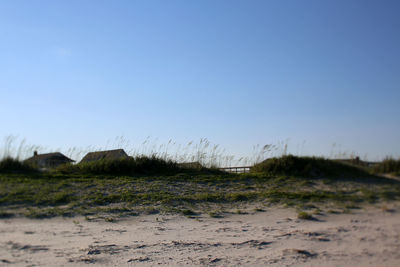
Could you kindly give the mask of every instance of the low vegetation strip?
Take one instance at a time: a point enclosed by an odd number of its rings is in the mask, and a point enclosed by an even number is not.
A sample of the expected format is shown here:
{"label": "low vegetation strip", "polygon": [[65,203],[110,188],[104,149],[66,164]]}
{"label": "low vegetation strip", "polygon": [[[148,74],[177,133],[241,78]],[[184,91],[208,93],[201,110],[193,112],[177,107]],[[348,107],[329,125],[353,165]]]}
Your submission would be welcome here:
{"label": "low vegetation strip", "polygon": [[337,178],[352,177],[367,177],[372,175],[371,170],[353,164],[349,164],[338,160],[332,160],[315,157],[299,157],[291,155],[275,158],[270,158],[254,166],[251,170],[253,172],[267,173],[273,175],[288,175],[306,177],[333,177]]}
{"label": "low vegetation strip", "polygon": [[300,208],[306,205],[330,204],[342,206],[354,206],[364,202],[373,202],[400,199],[400,183],[386,179],[376,180],[354,179],[350,181],[329,178],[315,179],[287,176],[273,176],[261,173],[255,174],[189,174],[185,173],[169,176],[148,176],[134,177],[130,176],[90,175],[85,176],[79,175],[54,173],[40,174],[17,174],[0,174],[0,210],[1,214],[25,215],[33,217],[44,217],[60,215],[82,215],[97,214],[103,212],[123,214],[137,214],[143,212],[179,212],[183,210],[196,210],[196,213],[213,213],[209,209],[214,206],[222,207],[247,203],[281,204]]}
{"label": "low vegetation strip", "polygon": [[3,158],[5,159],[0,160],[0,173],[20,172],[28,173],[31,172],[35,172],[37,171],[34,167],[24,163],[16,159],[9,157]]}
{"label": "low vegetation strip", "polygon": [[40,168],[40,166],[35,165],[34,161],[19,161],[18,159],[6,158],[0,161],[0,173],[25,173],[41,172],[45,177],[48,173],[55,174],[67,174],[72,175],[76,174],[81,175],[127,175],[131,176],[146,175],[171,175],[184,172],[189,173],[197,172],[216,173],[222,173],[217,169],[204,168],[201,165],[197,166],[186,166],[170,160],[166,160],[155,156],[138,156],[136,157],[129,157],[120,159],[110,160],[105,159],[87,162],[81,162],[77,164],[67,163],[51,168]]}
{"label": "low vegetation strip", "polygon": [[400,159],[387,158],[375,166],[374,167],[373,169],[374,173],[389,173],[394,174],[398,176],[400,176]]}
{"label": "low vegetation strip", "polygon": [[138,157],[111,161],[103,160],[72,165],[68,164],[46,171],[40,171],[22,162],[9,158],[0,162],[0,213],[2,218],[14,215],[25,215],[35,217],[60,215],[89,214],[104,212],[126,214],[136,214],[150,210],[154,212],[178,212],[196,209],[196,213],[220,214],[206,209],[217,206],[221,209],[230,205],[235,206],[245,203],[281,204],[300,208],[309,205],[331,205],[353,207],[361,203],[396,200],[400,198],[400,181],[374,176],[373,172],[378,170],[396,172],[398,161],[388,159],[372,170],[363,165],[353,165],[343,162],[311,157],[297,157],[288,155],[278,158],[272,158],[255,165],[248,174],[226,173],[216,169],[209,169],[198,166],[194,168],[153,157]]}

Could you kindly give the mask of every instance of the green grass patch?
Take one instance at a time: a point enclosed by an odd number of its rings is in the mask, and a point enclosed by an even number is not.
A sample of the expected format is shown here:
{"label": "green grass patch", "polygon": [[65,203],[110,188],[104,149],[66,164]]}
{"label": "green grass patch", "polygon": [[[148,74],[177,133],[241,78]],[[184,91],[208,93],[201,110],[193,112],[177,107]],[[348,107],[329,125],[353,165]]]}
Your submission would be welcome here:
{"label": "green grass patch", "polygon": [[146,156],[139,156],[135,157],[130,157],[125,159],[113,160],[99,160],[97,161],[80,163],[75,165],[71,164],[62,165],[55,169],[54,172],[58,172],[64,174],[76,173],[83,174],[89,174],[94,175],[98,174],[119,175],[147,175],[159,173],[160,174],[178,173],[181,169],[176,162],[165,160],[154,156],[150,157]]}
{"label": "green grass patch", "polygon": [[377,164],[373,167],[373,171],[376,173],[389,173],[394,174],[398,176],[400,176],[400,159],[396,159],[389,157]]}
{"label": "green grass patch", "polygon": [[38,171],[34,168],[34,167],[19,160],[11,157],[7,157],[5,158],[0,160],[0,173],[33,173]]}
{"label": "green grass patch", "polygon": [[325,177],[331,178],[358,177],[364,177],[371,176],[371,174],[363,168],[355,166],[338,161],[315,157],[301,157],[290,155],[286,156],[283,156],[279,158],[271,158],[253,166],[252,172],[264,173],[272,175],[276,175],[295,176],[311,178],[316,177],[320,178]]}
{"label": "green grass patch", "polygon": [[314,219],[312,215],[306,212],[302,211],[298,213],[298,218],[301,219],[306,220],[310,220]]}
{"label": "green grass patch", "polygon": [[34,218],[42,218],[58,216],[105,214],[126,215],[150,211],[179,213],[188,216],[192,216],[189,211],[196,210],[199,214],[208,212],[207,206],[234,210],[241,206],[249,203],[278,204],[288,207],[315,210],[320,204],[329,203],[342,207],[346,204],[359,206],[363,203],[375,203],[381,201],[391,201],[400,199],[400,183],[392,180],[372,181],[367,185],[363,181],[351,180],[346,181],[331,179],[329,183],[325,183],[320,179],[312,179],[289,176],[273,176],[264,173],[236,174],[180,174],[169,176],[128,176],[63,174],[59,173],[29,174],[0,174],[0,204],[3,211],[8,212],[18,207],[18,213],[25,209],[25,215]]}

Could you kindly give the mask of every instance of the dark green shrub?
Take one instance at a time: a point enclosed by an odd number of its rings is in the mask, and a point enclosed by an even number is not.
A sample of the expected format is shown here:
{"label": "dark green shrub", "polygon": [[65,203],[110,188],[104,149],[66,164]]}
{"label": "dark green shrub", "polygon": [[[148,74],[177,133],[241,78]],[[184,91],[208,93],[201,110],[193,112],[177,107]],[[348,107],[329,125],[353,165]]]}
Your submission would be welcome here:
{"label": "dark green shrub", "polygon": [[374,172],[377,173],[391,173],[400,174],[400,159],[394,160],[396,159],[390,158],[386,158],[380,163],[375,166],[374,167]]}
{"label": "dark green shrub", "polygon": [[22,172],[26,173],[27,172],[33,172],[37,170],[33,167],[25,163],[13,158],[9,157],[8,157],[6,158],[5,158],[0,161],[0,173]]}
{"label": "dark green shrub", "polygon": [[192,168],[188,166],[182,166],[182,165],[170,160],[165,160],[155,156],[139,156],[137,157],[131,157],[123,159],[109,160],[101,160],[89,162],[82,162],[78,164],[64,164],[52,170],[53,173],[67,174],[112,175],[160,175],[193,174],[223,174],[225,173],[217,169],[212,169],[203,167],[199,170],[196,166]]}
{"label": "dark green shrub", "polygon": [[251,170],[253,172],[259,172],[274,175],[301,176],[299,177],[330,177],[363,176],[369,175],[367,172],[360,168],[343,163],[338,161],[315,157],[299,157],[291,155],[287,155],[279,158],[271,158],[253,166]]}
{"label": "dark green shrub", "polygon": [[79,169],[78,165],[69,163],[67,163],[59,166],[52,170],[53,172],[57,173],[66,174],[79,173]]}
{"label": "dark green shrub", "polygon": [[313,219],[312,215],[309,214],[309,213],[302,211],[298,213],[298,218],[300,219],[307,220],[311,220]]}
{"label": "dark green shrub", "polygon": [[132,157],[127,159],[109,160],[102,160],[90,162],[80,163],[75,165],[69,164],[60,166],[54,170],[57,172],[64,173],[96,174],[117,175],[129,175],[162,174],[177,173],[180,169],[176,163],[171,161],[167,161],[156,157],[139,156],[134,158]]}

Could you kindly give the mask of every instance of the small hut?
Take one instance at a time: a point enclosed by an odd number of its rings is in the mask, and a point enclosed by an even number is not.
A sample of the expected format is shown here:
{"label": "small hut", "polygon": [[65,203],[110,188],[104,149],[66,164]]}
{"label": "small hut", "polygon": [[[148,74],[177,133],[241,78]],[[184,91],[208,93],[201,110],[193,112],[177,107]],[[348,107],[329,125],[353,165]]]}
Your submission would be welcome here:
{"label": "small hut", "polygon": [[24,162],[30,165],[32,165],[38,168],[42,169],[46,169],[55,168],[62,164],[71,163],[75,161],[71,159],[59,152],[49,153],[43,154],[39,154],[35,151],[33,156],[25,160]]}
{"label": "small hut", "polygon": [[84,156],[80,163],[85,163],[90,162],[104,160],[116,160],[125,159],[129,158],[129,157],[123,149],[117,149],[113,150],[101,151],[87,153],[85,157]]}

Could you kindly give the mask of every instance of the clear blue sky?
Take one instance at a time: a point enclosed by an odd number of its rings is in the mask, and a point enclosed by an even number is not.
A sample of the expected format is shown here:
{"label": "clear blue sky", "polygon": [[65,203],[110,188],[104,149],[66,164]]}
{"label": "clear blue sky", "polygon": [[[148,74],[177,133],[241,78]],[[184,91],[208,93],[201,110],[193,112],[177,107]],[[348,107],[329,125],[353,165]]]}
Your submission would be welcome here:
{"label": "clear blue sky", "polygon": [[394,0],[268,1],[215,1],[152,1],[28,1],[0,1],[0,137],[12,134],[27,138],[28,142],[52,148],[94,145],[103,145],[109,139],[122,135],[133,142],[143,141],[147,136],[184,143],[204,137],[237,155],[249,153],[253,145],[274,143],[288,139],[289,151],[296,153],[300,144],[306,141],[302,153],[330,156],[334,142],[344,151],[353,152],[374,159],[387,155],[400,156],[400,1]]}

